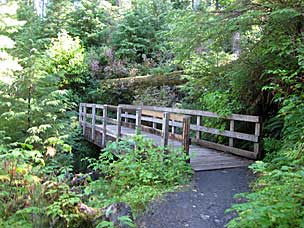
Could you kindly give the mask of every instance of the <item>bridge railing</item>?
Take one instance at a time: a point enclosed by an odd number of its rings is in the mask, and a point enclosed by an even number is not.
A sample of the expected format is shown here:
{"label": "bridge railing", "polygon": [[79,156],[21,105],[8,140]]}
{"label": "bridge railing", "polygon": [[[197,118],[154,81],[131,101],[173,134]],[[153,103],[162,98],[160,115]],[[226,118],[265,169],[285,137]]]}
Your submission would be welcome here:
{"label": "bridge railing", "polygon": [[[258,159],[261,155],[261,126],[262,122],[260,117],[251,115],[232,114],[224,117],[212,112],[199,110],[195,110],[172,108],[165,107],[147,106],[121,105],[123,107],[137,107],[146,110],[164,112],[168,112],[172,114],[180,114],[190,116],[190,129],[191,133],[190,137],[192,142],[211,148],[223,151],[228,152],[241,156],[252,159]],[[229,129],[221,130],[221,129],[204,126],[203,120],[208,118],[214,118],[229,121]],[[220,144],[222,143],[208,141],[202,138],[202,133],[225,137],[229,138],[228,145]],[[252,144],[252,148],[248,149],[242,149],[236,147],[236,140],[241,141],[245,141]],[[246,130],[250,129],[251,133],[245,132],[240,132],[240,129],[235,126],[246,123]],[[171,122],[173,132],[175,127],[181,127],[180,123]]]}
{"label": "bridge railing", "polygon": [[[257,116],[233,114],[229,116],[224,117],[214,113],[205,111],[151,106],[121,105],[116,106],[108,105],[89,104],[81,103],[79,110],[79,121],[83,129],[83,134],[88,136],[87,130],[92,141],[98,141],[97,144],[99,144],[100,139],[96,138],[96,133],[101,135],[101,145],[104,146],[108,137],[119,139],[123,136],[121,129],[122,126],[136,129],[136,132],[143,131],[151,133],[162,137],[161,145],[167,146],[169,138],[182,142],[184,149],[188,152],[189,150],[190,140],[200,145],[234,154],[252,159],[258,158],[261,153],[261,119]],[[221,130],[221,129],[204,126],[204,118],[214,118],[229,121],[229,129]],[[227,145],[221,143],[208,141],[202,137],[202,133],[229,138]],[[236,147],[236,140],[246,141],[253,144],[252,149],[242,149]],[[251,133],[245,132],[241,132],[236,126],[239,122],[249,125],[253,128]],[[111,132],[107,128],[107,124],[116,125],[116,130]],[[96,121],[102,121],[98,124]]]}
{"label": "bridge railing", "polygon": [[[113,138],[117,140],[128,134],[122,131],[122,126],[135,129],[136,134],[142,131],[161,136],[161,145],[165,147],[168,145],[169,139],[173,139],[181,142],[184,149],[187,153],[189,152],[190,138],[190,116],[180,114],[176,114],[168,112],[146,110],[136,106],[130,106],[118,105],[120,106],[91,104],[81,103],[79,109],[79,122],[82,127],[84,136],[89,140],[103,147],[106,145],[107,138]],[[112,127],[110,131],[109,124],[116,126],[114,132]],[[179,132],[175,130],[179,128]]]}

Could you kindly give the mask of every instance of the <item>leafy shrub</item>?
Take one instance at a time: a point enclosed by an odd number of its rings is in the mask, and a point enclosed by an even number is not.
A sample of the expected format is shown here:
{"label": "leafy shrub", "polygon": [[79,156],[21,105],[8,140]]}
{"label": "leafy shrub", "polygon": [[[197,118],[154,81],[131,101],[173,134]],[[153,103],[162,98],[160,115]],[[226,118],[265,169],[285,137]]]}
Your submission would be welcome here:
{"label": "leafy shrub", "polygon": [[303,227],[304,223],[304,214],[303,210],[304,196],[303,192],[304,184],[304,169],[302,168],[298,170],[291,165],[285,165],[278,169],[275,169],[271,171],[267,171],[267,163],[259,162],[252,166],[252,169],[260,174],[261,176],[254,185],[255,192],[238,195],[241,197],[245,197],[248,201],[247,203],[235,204],[231,209],[238,212],[238,217],[231,221],[228,226],[230,228],[235,228],[239,227],[246,228],[267,228],[276,227],[280,228],[295,227]]}
{"label": "leafy shrub", "polygon": [[106,205],[114,202],[118,202],[122,201],[130,204],[133,210],[137,211],[145,206],[147,202],[165,192],[172,190],[179,185],[186,183],[188,175],[191,173],[191,168],[186,162],[187,156],[180,151],[172,151],[168,152],[163,148],[155,147],[152,142],[143,138],[143,136],[135,136],[134,138],[109,144],[102,154],[100,155],[99,160],[93,160],[91,167],[105,176],[102,178],[92,182],[86,192],[94,193],[91,197],[90,204],[97,205]]}
{"label": "leafy shrub", "polygon": [[52,40],[52,44],[47,52],[49,60],[49,63],[47,71],[50,74],[56,75],[60,80],[60,88],[72,88],[76,90],[78,88],[86,82],[86,69],[84,51],[83,47],[81,46],[79,38],[72,38],[64,29],[58,34],[58,38]]}

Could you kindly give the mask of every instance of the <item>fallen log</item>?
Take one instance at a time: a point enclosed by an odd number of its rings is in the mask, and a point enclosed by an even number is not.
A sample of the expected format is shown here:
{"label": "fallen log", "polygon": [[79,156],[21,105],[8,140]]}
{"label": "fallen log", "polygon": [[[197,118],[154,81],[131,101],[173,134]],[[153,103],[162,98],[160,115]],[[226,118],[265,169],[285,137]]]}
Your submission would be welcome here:
{"label": "fallen log", "polygon": [[101,83],[102,86],[107,85],[108,87],[119,88],[125,88],[134,89],[150,87],[165,86],[174,86],[183,84],[187,82],[183,74],[183,71],[176,71],[168,74],[154,75],[148,75],[144,76],[128,77],[124,78],[112,79],[102,80]]}

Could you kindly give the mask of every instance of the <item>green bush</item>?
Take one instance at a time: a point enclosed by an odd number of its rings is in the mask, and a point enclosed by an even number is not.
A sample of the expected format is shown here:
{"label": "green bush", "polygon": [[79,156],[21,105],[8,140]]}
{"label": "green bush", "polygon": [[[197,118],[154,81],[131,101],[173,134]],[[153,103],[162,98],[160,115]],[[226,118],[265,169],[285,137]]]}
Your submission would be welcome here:
{"label": "green bush", "polygon": [[179,185],[187,183],[188,177],[191,173],[190,165],[186,162],[187,156],[182,152],[173,150],[168,152],[163,148],[155,147],[151,141],[145,139],[140,135],[130,139],[109,144],[100,156],[98,160],[94,160],[90,167],[104,175],[104,178],[92,182],[87,190],[92,193],[90,202],[94,205],[106,205],[115,202],[123,201],[129,203],[134,211],[142,210],[149,201],[165,192],[173,190]]}

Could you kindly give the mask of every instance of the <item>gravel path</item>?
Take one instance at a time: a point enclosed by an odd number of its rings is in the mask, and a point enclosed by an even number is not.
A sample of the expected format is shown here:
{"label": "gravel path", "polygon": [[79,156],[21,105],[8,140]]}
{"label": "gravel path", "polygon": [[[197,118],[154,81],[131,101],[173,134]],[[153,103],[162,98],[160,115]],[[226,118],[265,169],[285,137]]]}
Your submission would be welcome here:
{"label": "gravel path", "polygon": [[186,227],[193,228],[222,228],[234,216],[232,213],[226,214],[224,213],[226,209],[230,207],[234,203],[238,201],[232,197],[237,193],[249,191],[248,183],[254,178],[247,168],[236,168],[232,169],[197,172],[194,175],[190,188],[180,192],[172,193],[167,194],[163,200],[153,202],[145,213],[137,219],[138,228],[182,228]]}

